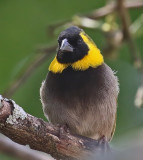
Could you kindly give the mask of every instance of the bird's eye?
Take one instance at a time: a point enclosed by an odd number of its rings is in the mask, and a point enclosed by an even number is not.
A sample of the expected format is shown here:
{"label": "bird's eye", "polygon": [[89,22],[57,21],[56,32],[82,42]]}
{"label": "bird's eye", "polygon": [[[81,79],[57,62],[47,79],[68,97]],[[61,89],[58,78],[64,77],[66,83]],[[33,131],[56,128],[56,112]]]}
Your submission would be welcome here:
{"label": "bird's eye", "polygon": [[78,42],[81,43],[82,41],[82,39],[78,39]]}

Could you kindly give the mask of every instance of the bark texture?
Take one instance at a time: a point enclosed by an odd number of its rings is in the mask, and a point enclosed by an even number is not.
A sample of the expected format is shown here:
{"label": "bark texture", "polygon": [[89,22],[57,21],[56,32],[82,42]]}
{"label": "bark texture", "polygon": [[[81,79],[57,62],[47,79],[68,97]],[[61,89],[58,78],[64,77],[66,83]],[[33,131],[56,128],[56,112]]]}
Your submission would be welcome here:
{"label": "bark texture", "polygon": [[62,159],[66,160],[71,159],[85,159],[82,157],[88,157],[100,152],[102,149],[104,144],[100,142],[84,137],[76,135],[73,135],[68,132],[61,127],[59,126],[53,126],[53,125],[31,115],[27,113],[19,106],[13,101],[12,100],[4,99],[0,96],[0,132],[8,137],[13,140],[13,141],[23,145],[28,145],[33,149],[40,151],[42,151],[51,155],[55,158],[58,159]]}

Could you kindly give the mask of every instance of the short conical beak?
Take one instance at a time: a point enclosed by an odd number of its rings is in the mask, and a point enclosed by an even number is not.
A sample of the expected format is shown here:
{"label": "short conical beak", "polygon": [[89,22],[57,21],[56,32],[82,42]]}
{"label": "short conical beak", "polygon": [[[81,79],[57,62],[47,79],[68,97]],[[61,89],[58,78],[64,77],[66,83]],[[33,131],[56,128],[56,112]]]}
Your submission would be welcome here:
{"label": "short conical beak", "polygon": [[60,51],[63,52],[73,52],[73,47],[69,44],[67,39],[63,39],[61,44]]}

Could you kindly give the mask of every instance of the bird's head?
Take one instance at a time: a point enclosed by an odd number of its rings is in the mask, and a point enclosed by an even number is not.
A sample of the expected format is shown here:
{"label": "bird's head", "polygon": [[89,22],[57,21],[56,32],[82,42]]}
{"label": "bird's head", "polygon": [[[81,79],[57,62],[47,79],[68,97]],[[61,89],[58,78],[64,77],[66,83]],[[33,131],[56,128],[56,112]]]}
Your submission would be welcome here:
{"label": "bird's head", "polygon": [[83,30],[75,26],[72,26],[63,31],[59,36],[58,41],[58,49],[56,57],[54,59],[51,64],[49,68],[49,70],[55,73],[60,73],[65,69],[70,66],[75,70],[85,70],[91,67],[95,68],[104,63],[103,57],[99,50],[91,39],[85,33]]}
{"label": "bird's head", "polygon": [[57,55],[57,59],[59,62],[64,64],[69,63],[73,63],[81,59],[87,54],[88,54],[88,50],[89,50],[87,45],[84,41],[80,34],[82,32],[83,32],[80,28],[73,26],[69,28],[62,32],[61,33],[58,39],[59,46]]}

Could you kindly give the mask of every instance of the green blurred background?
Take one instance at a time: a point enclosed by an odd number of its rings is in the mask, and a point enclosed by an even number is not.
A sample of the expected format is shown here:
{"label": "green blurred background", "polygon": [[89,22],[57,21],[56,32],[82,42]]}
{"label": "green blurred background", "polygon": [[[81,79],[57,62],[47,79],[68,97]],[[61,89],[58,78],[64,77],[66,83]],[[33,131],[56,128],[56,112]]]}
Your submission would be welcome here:
{"label": "green blurred background", "polygon": [[[72,18],[74,15],[82,13],[83,14],[90,12],[97,8],[103,7],[106,3],[106,0],[95,1],[95,0],[86,1],[80,0],[76,1],[76,0],[71,1],[67,0],[57,0],[53,1],[49,0],[6,0],[4,1],[0,0],[0,94],[2,94],[8,86],[15,78],[22,68],[32,60],[35,56],[35,54],[40,54],[36,52],[39,47],[54,43],[57,39],[57,35],[52,37],[48,36],[47,30],[47,26],[58,21],[65,20]],[[139,109],[134,106],[134,101],[137,89],[140,85],[140,81],[141,73],[132,65],[130,56],[130,52],[126,43],[123,43],[117,53],[113,53],[119,55],[114,59],[105,59],[105,62],[110,65],[113,70],[117,71],[117,75],[119,79],[120,87],[120,93],[118,101],[118,105],[117,126],[115,135],[112,142],[113,145],[117,145],[119,140],[126,135],[134,133],[136,131],[142,129],[143,119],[143,110]],[[45,77],[48,71],[48,67],[51,60],[50,58],[38,68],[37,67],[35,71],[21,87],[17,91],[11,98],[15,100],[17,104],[23,107],[25,111],[35,116],[45,119],[42,110],[39,94],[39,90],[42,81]],[[87,34],[89,34],[101,50],[105,44],[105,39],[102,33],[95,30],[86,29]],[[131,19],[133,23],[142,13],[143,9],[141,9],[135,9],[130,11]],[[135,40],[138,48],[143,57],[143,36],[138,36]],[[6,160],[13,159],[5,155],[0,154],[0,159]]]}

